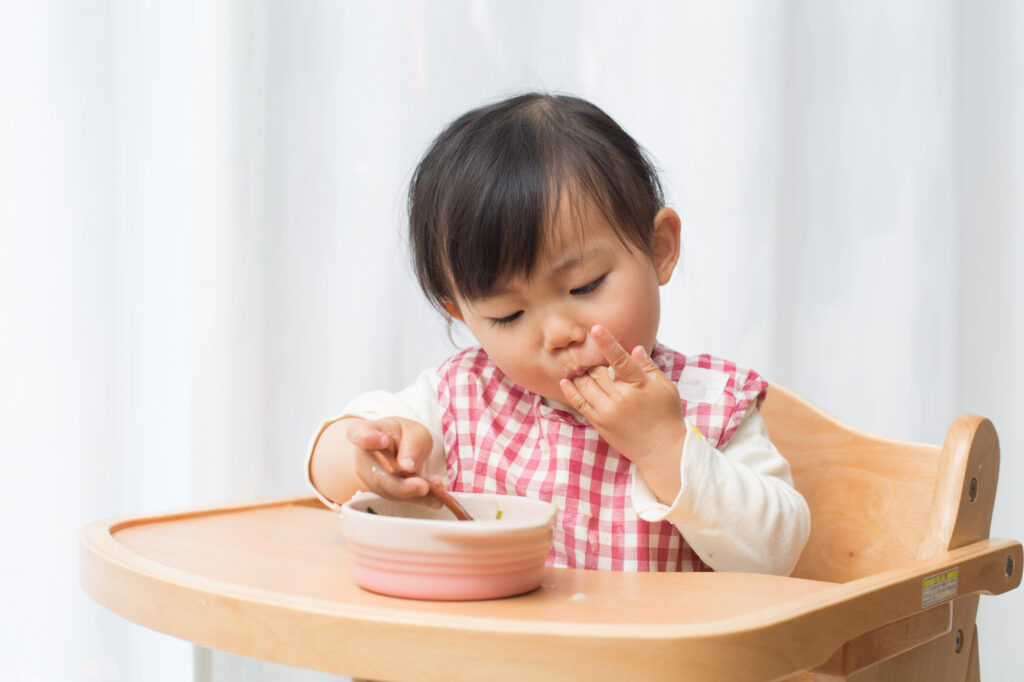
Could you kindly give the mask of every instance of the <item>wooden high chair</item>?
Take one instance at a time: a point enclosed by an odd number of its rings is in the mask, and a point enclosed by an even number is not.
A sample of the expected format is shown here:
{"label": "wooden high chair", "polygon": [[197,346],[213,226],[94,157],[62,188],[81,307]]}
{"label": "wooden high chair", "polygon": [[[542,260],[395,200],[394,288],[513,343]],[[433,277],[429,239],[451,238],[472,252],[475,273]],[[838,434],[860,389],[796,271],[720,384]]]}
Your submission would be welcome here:
{"label": "wooden high chair", "polygon": [[378,596],[355,586],[336,514],[309,497],[94,522],[83,529],[80,575],[84,590],[102,605],[135,622],[204,646],[287,664],[382,680],[839,680],[979,680],[976,616],[979,594],[1000,594],[1020,585],[1022,550],[1019,541],[988,539],[999,462],[997,437],[990,421],[969,415],[954,421],[941,447],[896,442],[856,431],[832,419],[782,387],[772,385],[762,409],[773,439],[791,462],[796,486],[807,498],[812,513],[812,535],[792,577],[732,573],[646,574],[548,568],[541,589],[519,597],[481,602],[426,602]]}
{"label": "wooden high chair", "polygon": [[[865,433],[842,424],[781,386],[772,385],[762,409],[772,440],[791,464],[795,485],[809,503],[812,521],[811,536],[792,577],[852,584],[876,576],[905,574],[916,566],[935,565],[935,577],[922,581],[922,607],[927,607],[932,589],[941,590],[944,583],[956,583],[961,576],[945,576],[940,569],[941,557],[954,550],[981,551],[987,544],[999,469],[999,444],[991,421],[971,414],[954,420],[941,447],[893,441]],[[979,596],[960,590],[940,607],[910,609],[913,613],[844,644],[820,670],[858,680],[979,680],[978,637],[975,621]],[[1019,553],[1007,551],[1003,573],[1015,586],[1019,584],[1021,567]],[[831,676],[807,674],[794,679],[837,679]]]}

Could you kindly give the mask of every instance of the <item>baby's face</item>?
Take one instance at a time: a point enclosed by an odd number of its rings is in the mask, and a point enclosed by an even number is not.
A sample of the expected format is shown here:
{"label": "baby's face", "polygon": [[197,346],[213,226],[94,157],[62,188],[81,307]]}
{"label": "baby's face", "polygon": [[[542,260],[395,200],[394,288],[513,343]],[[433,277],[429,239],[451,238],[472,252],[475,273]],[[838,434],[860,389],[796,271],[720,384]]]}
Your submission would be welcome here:
{"label": "baby's face", "polygon": [[507,280],[482,299],[470,301],[459,298],[455,302],[458,314],[493,361],[512,381],[550,400],[565,402],[558,381],[608,363],[589,333],[594,324],[606,327],[628,352],[640,344],[650,353],[655,341],[660,319],[659,285],[667,282],[678,254],[678,217],[669,209],[662,209],[671,213],[670,221],[655,220],[655,259],[639,248],[626,249],[600,211],[585,203],[562,201],[554,224],[530,277]]}

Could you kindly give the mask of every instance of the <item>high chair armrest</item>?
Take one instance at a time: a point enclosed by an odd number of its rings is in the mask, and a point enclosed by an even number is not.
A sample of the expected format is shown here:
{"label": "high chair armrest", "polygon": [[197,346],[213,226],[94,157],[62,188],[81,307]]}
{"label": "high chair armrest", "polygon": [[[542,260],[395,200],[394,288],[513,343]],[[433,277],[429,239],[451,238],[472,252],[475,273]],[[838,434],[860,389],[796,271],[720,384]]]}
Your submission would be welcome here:
{"label": "high chair armrest", "polygon": [[[778,678],[795,669],[811,669],[838,674],[848,674],[920,644],[948,631],[949,604],[958,598],[978,594],[1000,594],[1017,587],[1021,583],[1022,547],[1020,542],[1003,539],[985,539],[954,550],[873,575],[841,584],[741,618],[756,619],[762,627],[765,620],[779,623],[788,622],[786,626],[770,628],[755,627],[750,642],[736,641],[740,647],[749,646],[775,646],[798,654],[802,661],[779,661],[776,669],[761,672],[760,677]],[[918,633],[909,635],[902,646],[880,638],[864,637],[875,631],[884,631],[887,625],[906,620]],[[836,642],[859,642],[856,664],[849,664],[835,647]],[[742,627],[738,619],[732,619],[728,626],[738,629]],[[758,676],[751,670],[751,680]]]}
{"label": "high chair armrest", "polygon": [[[824,663],[813,668],[812,672],[830,675],[844,679],[848,676],[893,657],[918,648],[950,633],[960,618],[959,609],[954,610],[952,602],[945,602],[908,617],[893,622],[865,633],[845,643]],[[978,600],[976,595],[968,599]]]}

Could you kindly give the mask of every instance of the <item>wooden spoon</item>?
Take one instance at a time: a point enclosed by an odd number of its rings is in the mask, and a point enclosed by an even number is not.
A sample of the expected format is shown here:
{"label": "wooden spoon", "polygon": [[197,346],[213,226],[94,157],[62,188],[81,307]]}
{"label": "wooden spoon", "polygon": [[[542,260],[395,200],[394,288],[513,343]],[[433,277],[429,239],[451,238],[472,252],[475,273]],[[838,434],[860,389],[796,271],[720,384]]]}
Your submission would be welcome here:
{"label": "wooden spoon", "polygon": [[[430,493],[442,502],[455,516],[459,521],[469,521],[473,520],[471,516],[457,500],[440,485],[436,484],[426,478]],[[401,469],[393,455],[379,450],[373,450],[372,453],[388,474],[405,478],[418,475]]]}

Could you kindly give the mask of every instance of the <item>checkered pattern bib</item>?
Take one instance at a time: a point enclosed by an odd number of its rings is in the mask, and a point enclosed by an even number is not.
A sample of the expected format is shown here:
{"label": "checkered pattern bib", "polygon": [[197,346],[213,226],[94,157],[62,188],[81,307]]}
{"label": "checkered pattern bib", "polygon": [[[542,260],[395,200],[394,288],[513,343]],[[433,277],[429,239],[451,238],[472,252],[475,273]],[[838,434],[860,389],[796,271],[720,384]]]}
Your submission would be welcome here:
{"label": "checkered pattern bib", "polygon": [[[512,494],[554,502],[559,509],[548,566],[635,571],[693,571],[710,570],[690,548],[681,534],[671,522],[645,522],[636,515],[631,503],[631,462],[604,441],[593,426],[568,411],[546,405],[539,396],[509,381],[481,348],[471,348],[448,359],[439,369],[439,393],[449,488],[455,491]],[[721,449],[736,430],[749,406],[762,401],[767,384],[755,373],[707,355],[686,357],[658,344],[651,358],[679,387],[685,417],[715,447]]]}

